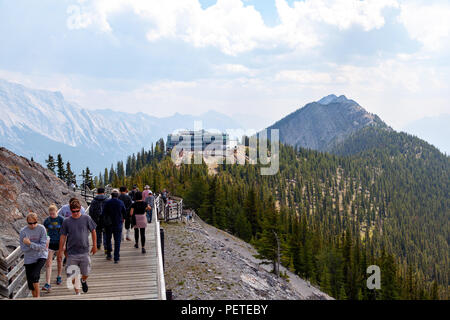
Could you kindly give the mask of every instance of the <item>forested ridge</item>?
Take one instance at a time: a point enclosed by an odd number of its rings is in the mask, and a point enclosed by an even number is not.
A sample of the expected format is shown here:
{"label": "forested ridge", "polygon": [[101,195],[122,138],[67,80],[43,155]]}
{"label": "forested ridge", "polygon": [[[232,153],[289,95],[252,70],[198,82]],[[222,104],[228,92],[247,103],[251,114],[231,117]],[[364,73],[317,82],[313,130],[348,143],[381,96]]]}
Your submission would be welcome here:
{"label": "forested ridge", "polygon": [[[280,242],[281,263],[337,299],[448,299],[448,279],[449,203],[449,158],[427,143],[415,137],[393,131],[368,127],[354,134],[333,150],[333,154],[280,145],[280,170],[275,176],[260,176],[260,165],[220,165],[216,175],[208,175],[208,165],[174,165],[164,150],[164,140],[159,140],[155,147],[129,157],[125,165],[121,162],[94,179],[96,184],[137,185],[141,188],[147,183],[155,191],[165,188],[185,199],[185,203],[192,208],[207,222],[254,244],[262,257],[274,262],[277,258],[277,237]],[[374,264],[381,267],[381,290],[368,290],[366,284],[366,267]]]}

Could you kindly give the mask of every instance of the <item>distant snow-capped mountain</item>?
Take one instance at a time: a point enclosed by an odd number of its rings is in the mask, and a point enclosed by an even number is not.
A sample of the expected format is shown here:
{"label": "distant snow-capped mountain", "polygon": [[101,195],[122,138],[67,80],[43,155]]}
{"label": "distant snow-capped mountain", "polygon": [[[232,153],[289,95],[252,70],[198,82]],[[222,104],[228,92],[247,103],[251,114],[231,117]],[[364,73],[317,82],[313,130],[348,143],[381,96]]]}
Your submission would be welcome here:
{"label": "distant snow-capped mountain", "polygon": [[60,152],[65,162],[69,160],[77,173],[87,166],[95,173],[139,150],[143,147],[148,148],[160,138],[166,138],[168,134],[178,129],[193,128],[195,120],[201,120],[205,129],[214,128],[219,130],[234,129],[241,129],[241,125],[228,116],[212,111],[203,114],[199,116],[185,115],[177,113],[169,117],[159,118],[156,106],[154,110],[154,116],[141,113],[134,114],[109,110],[86,110],[76,104],[66,101],[61,93],[42,90],[31,89],[19,84],[13,83],[0,79],[0,144],[14,152],[27,157],[31,157],[42,164],[49,154],[56,156]]}

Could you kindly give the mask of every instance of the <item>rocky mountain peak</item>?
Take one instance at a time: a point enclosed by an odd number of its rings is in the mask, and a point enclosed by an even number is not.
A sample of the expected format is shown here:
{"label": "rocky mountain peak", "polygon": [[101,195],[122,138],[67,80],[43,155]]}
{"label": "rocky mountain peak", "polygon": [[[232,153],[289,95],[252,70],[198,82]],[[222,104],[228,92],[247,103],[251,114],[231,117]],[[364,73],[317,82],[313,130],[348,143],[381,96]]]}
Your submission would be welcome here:
{"label": "rocky mountain peak", "polygon": [[322,105],[328,105],[334,103],[340,104],[345,103],[350,103],[358,105],[354,100],[352,100],[348,99],[345,95],[340,95],[339,97],[333,94],[331,94],[329,95],[324,97],[318,101],[316,102]]}
{"label": "rocky mountain peak", "polygon": [[387,125],[377,116],[368,112],[353,100],[349,99],[345,95],[338,96],[331,94],[315,102],[310,103],[299,109],[272,125],[268,129],[280,129],[280,139],[282,143],[323,151],[329,151],[337,143],[343,140],[351,134],[356,131],[367,126],[387,127]]}
{"label": "rocky mountain peak", "polygon": [[329,95],[324,97],[318,101],[316,102],[323,105],[327,105],[332,102],[336,100],[338,97],[336,95],[332,94]]}

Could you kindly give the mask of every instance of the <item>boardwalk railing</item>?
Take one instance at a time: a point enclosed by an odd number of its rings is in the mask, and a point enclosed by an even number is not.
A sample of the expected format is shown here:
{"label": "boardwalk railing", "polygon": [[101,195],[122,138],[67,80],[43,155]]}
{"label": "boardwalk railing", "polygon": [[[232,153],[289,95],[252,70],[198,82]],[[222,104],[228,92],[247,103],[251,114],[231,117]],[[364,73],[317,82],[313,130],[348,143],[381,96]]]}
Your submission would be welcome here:
{"label": "boardwalk railing", "polygon": [[78,192],[85,201],[86,203],[90,204],[94,198],[95,198],[96,194],[95,190],[91,190],[87,188],[78,188],[74,190],[76,191],[74,192]]}
{"label": "boardwalk railing", "polygon": [[166,290],[165,286],[164,267],[164,260],[163,262],[164,255],[162,243],[163,238],[161,238],[161,230],[159,220],[158,220],[155,215],[155,226],[156,240],[157,262],[157,272],[158,292],[158,296],[160,300],[166,300]]}
{"label": "boardwalk railing", "polygon": [[161,196],[162,195],[158,195],[155,200],[154,204],[156,212],[156,216],[160,220],[168,221],[173,220],[180,220],[182,216],[183,208],[183,199],[178,197],[172,196],[168,199],[165,204]]}
{"label": "boardwalk railing", "polygon": [[180,198],[175,197],[171,197],[167,202],[166,206],[166,210],[165,221],[176,220],[181,220],[183,209],[183,200]]}
{"label": "boardwalk railing", "polygon": [[23,253],[20,247],[17,247],[14,251],[5,258],[0,258],[0,295],[6,298],[14,298],[26,296],[29,293],[25,290],[27,289],[27,284],[25,280],[25,271],[24,264]]}
{"label": "boardwalk railing", "polygon": [[156,241],[157,261],[157,272],[158,292],[158,296],[160,300],[166,300],[166,294],[164,272],[164,245],[163,243],[164,239],[164,235],[163,230],[160,226],[159,220],[163,220],[164,218],[165,207],[164,202],[160,194],[154,200],[154,204],[153,213],[155,224]]}
{"label": "boardwalk railing", "polygon": [[[89,188],[77,188],[76,187],[75,192],[78,192],[83,199],[84,199],[87,204],[90,204],[97,194],[97,189],[90,190]],[[107,187],[105,187],[105,193],[106,195],[110,195],[113,189],[109,186]]]}
{"label": "boardwalk railing", "polygon": [[161,195],[159,195],[155,198],[154,203],[154,209],[153,213],[157,219],[158,220],[164,220],[164,211],[165,205]]}

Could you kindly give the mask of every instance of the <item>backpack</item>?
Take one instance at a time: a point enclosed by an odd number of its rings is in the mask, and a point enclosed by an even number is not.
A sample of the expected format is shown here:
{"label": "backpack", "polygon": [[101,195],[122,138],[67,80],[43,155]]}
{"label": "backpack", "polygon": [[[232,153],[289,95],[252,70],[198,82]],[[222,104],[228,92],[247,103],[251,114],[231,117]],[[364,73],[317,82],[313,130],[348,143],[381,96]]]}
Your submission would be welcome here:
{"label": "backpack", "polygon": [[100,225],[102,221],[101,220],[102,214],[103,216],[103,212],[105,201],[107,199],[102,200],[94,199],[91,204],[89,210],[89,214],[90,216],[94,221],[97,225]]}
{"label": "backpack", "polygon": [[135,198],[136,192],[136,191],[132,190],[129,194],[129,195],[133,202],[137,201],[136,200]]}
{"label": "backpack", "polygon": [[101,219],[102,227],[107,228],[111,227],[113,224],[111,217],[108,215],[103,215],[102,213]]}

